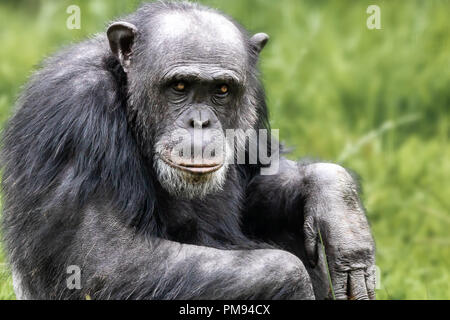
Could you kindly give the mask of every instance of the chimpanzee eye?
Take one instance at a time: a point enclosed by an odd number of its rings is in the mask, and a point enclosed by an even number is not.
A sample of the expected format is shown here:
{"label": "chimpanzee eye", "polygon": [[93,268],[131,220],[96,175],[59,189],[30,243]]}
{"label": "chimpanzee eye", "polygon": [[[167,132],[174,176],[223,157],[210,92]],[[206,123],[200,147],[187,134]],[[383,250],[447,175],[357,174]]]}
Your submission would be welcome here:
{"label": "chimpanzee eye", "polygon": [[224,84],[220,84],[217,89],[217,94],[223,96],[227,95],[229,91],[229,89],[228,85]]}
{"label": "chimpanzee eye", "polygon": [[181,81],[177,81],[179,82],[175,82],[174,86],[173,84],[173,89],[179,92],[183,92],[185,90],[186,86],[185,82]]}

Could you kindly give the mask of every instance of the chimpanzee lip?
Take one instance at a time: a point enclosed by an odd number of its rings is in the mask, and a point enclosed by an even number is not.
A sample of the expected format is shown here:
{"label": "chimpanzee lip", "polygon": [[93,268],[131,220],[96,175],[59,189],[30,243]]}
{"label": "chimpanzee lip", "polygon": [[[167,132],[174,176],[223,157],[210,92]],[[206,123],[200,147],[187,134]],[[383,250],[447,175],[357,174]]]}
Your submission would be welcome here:
{"label": "chimpanzee lip", "polygon": [[220,164],[214,163],[209,164],[205,163],[192,163],[186,164],[176,163],[172,161],[168,158],[162,156],[161,159],[169,165],[174,168],[187,172],[195,174],[204,174],[211,173],[218,170],[219,169],[223,166],[223,163],[218,163]]}

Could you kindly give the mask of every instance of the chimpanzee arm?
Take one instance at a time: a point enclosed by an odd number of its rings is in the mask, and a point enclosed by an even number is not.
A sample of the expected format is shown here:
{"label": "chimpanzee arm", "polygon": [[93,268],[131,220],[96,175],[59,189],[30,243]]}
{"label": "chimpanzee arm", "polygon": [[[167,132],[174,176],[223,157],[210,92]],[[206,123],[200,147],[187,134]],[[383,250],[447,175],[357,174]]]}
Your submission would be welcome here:
{"label": "chimpanzee arm", "polygon": [[[283,248],[294,253],[302,259],[310,272],[317,298],[333,296],[327,281],[326,268],[327,261],[331,277],[335,297],[339,299],[354,298],[374,298],[374,244],[366,217],[357,192],[357,185],[351,175],[343,168],[334,164],[324,163],[302,164],[281,158],[279,165],[279,172],[274,175],[258,175],[250,181],[247,191],[247,207],[244,217],[244,227],[249,234],[262,240],[274,242]],[[323,242],[327,260],[324,259],[320,238]]]}
{"label": "chimpanzee arm", "polygon": [[76,289],[63,295],[72,294],[79,298],[83,298],[87,295],[96,299],[194,299],[275,298],[308,299],[314,298],[312,287],[308,274],[301,261],[293,255],[285,251],[268,249],[248,250],[220,250],[212,248],[178,243],[161,239],[150,238],[135,234],[134,229],[127,227],[111,214],[112,209],[107,207],[91,207],[84,214],[85,220],[81,223],[72,257],[67,260],[67,265],[77,265],[81,268],[82,288],[78,293]]}

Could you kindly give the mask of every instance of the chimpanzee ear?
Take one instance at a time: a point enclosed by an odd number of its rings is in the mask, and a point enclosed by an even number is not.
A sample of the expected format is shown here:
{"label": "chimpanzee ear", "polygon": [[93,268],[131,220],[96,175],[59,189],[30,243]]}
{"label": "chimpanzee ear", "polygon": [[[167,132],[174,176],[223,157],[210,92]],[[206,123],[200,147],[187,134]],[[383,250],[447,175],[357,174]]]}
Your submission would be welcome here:
{"label": "chimpanzee ear", "polygon": [[108,27],[107,34],[111,50],[113,53],[119,60],[125,72],[127,72],[129,67],[132,53],[132,47],[136,33],[137,33],[137,28],[133,24],[125,22],[115,22]]}
{"label": "chimpanzee ear", "polygon": [[269,36],[265,33],[257,33],[250,38],[250,42],[252,46],[257,53],[260,53],[267,43],[269,39]]}

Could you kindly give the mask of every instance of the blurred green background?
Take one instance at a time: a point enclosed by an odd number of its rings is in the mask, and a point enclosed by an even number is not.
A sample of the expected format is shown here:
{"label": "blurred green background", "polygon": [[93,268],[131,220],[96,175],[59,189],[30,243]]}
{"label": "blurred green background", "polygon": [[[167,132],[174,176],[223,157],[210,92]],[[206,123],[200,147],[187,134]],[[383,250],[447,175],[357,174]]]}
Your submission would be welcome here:
{"label": "blurred green background", "polygon": [[[273,128],[279,128],[281,140],[295,148],[291,157],[310,156],[339,163],[356,171],[362,178],[363,196],[377,245],[377,263],[381,272],[381,283],[376,295],[380,299],[450,299],[450,45],[450,2],[437,0],[417,1],[325,1],[313,0],[257,1],[230,0],[226,1],[201,1],[231,15],[253,32],[264,31],[272,37],[262,55],[261,67],[268,98]],[[135,9],[139,1],[109,1],[105,0],[75,1],[1,0],[0,7],[0,124],[10,116],[15,99],[27,78],[44,57],[54,52],[63,45],[78,41],[95,32],[104,32],[109,20]],[[14,299],[11,280],[4,255],[0,255],[0,299]],[[71,3],[81,7],[81,30],[66,29],[67,8]],[[381,30],[368,30],[366,7],[375,3],[381,7]]]}

